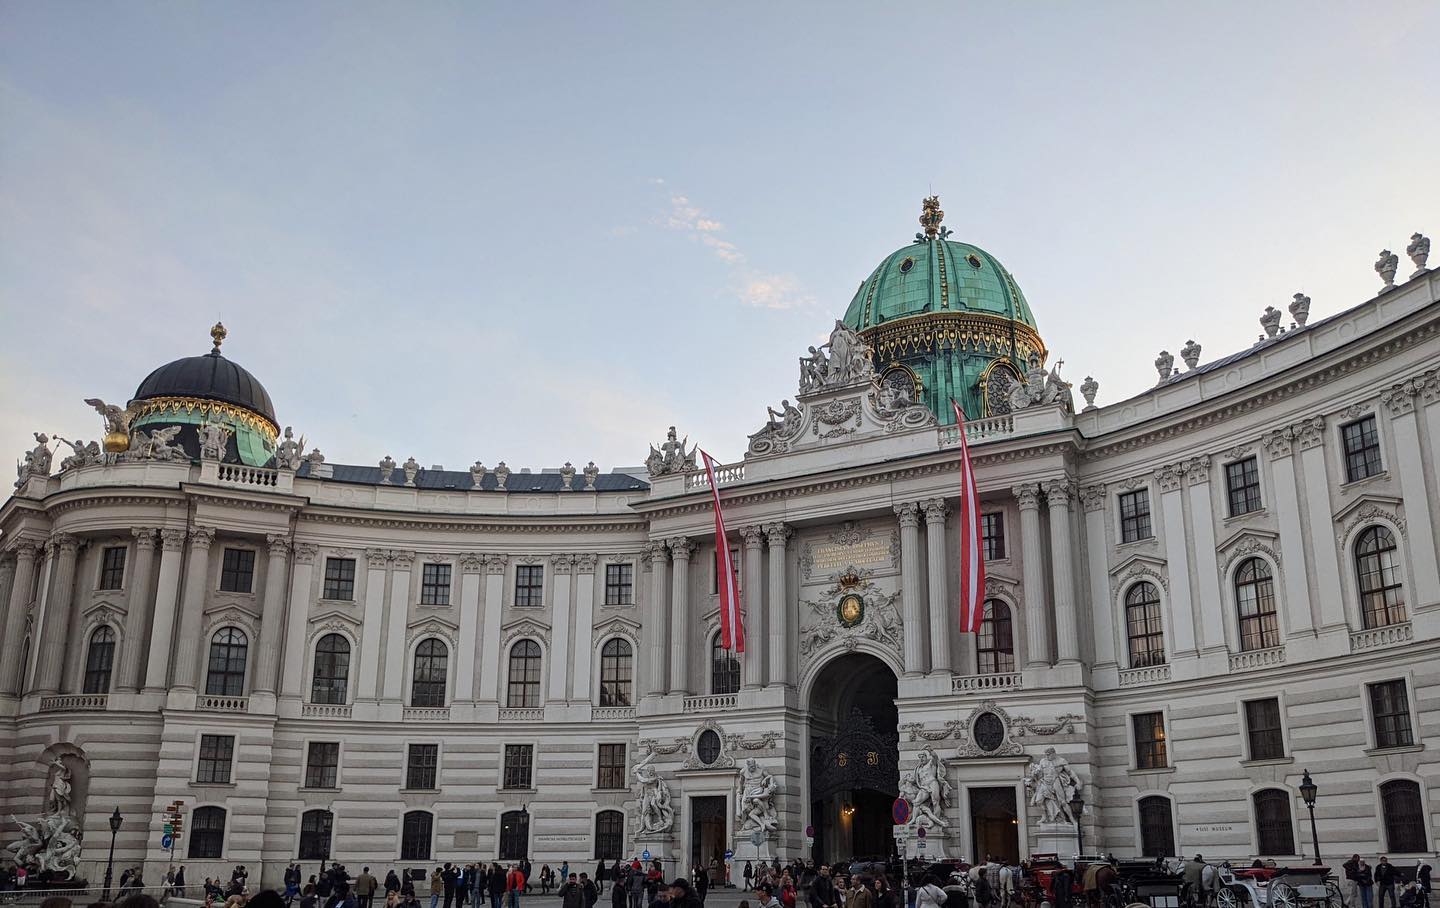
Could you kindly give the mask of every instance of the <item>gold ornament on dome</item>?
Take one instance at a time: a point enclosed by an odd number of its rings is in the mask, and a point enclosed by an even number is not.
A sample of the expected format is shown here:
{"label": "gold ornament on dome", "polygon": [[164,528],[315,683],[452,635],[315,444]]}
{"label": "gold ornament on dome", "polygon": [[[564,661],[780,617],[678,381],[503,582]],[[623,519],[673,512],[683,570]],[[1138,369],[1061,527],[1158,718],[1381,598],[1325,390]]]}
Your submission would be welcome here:
{"label": "gold ornament on dome", "polygon": [[217,321],[210,331],[210,333],[214,345],[212,353],[219,353],[221,345],[228,335],[228,331],[224,326],[222,322]]}
{"label": "gold ornament on dome", "polygon": [[924,199],[922,203],[922,213],[918,221],[924,229],[926,236],[933,238],[939,233],[941,224],[944,218],[944,211],[940,209],[939,196],[932,195]]}
{"label": "gold ornament on dome", "polygon": [[182,411],[190,415],[198,414],[209,419],[226,419],[238,425],[244,426],[259,434],[273,446],[279,435],[279,428],[267,419],[251,411],[227,403],[191,397],[159,397],[133,403],[130,412],[132,425],[147,416],[169,412]]}

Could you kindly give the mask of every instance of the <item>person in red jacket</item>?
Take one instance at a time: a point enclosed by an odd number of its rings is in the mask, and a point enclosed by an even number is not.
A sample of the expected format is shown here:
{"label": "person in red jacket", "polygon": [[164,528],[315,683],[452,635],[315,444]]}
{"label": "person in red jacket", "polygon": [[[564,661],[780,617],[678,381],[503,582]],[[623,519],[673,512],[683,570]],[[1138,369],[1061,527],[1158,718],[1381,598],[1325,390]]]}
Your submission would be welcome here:
{"label": "person in red jacket", "polygon": [[524,875],[517,864],[512,864],[506,876],[505,885],[507,908],[519,908],[519,897],[525,888],[526,880]]}

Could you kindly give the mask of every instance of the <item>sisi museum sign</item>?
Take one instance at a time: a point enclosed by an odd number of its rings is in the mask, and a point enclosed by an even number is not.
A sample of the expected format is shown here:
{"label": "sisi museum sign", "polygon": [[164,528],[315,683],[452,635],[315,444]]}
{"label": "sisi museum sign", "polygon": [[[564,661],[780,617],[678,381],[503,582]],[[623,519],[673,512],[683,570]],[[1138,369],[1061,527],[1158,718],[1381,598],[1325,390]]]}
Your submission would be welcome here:
{"label": "sisi museum sign", "polygon": [[[1328,316],[1314,320],[1306,293],[1261,312],[1253,345],[1209,360],[1195,341],[1156,356],[1153,388],[1102,406],[1098,381],[1063,378],[1015,277],[984,249],[953,239],[934,198],[925,200],[919,234],[870,270],[824,344],[801,355],[797,392],[769,410],[738,461],[715,469],[729,536],[716,540],[710,478],[674,427],[639,468],[512,468],[493,454],[459,471],[378,454],[370,464],[336,464],[286,426],[261,382],[234,361],[217,324],[211,350],[159,366],[128,396],[112,385],[37,431],[0,520],[0,816],[17,818],[10,855],[45,880],[99,879],[119,807],[114,859],[158,879],[171,859],[161,828],[193,880],[242,863],[269,884],[293,861],[424,868],[447,859],[611,860],[649,853],[686,867],[749,859],[886,855],[924,830],[929,856],[1016,858],[1042,851],[1308,860],[1300,784],[1309,768],[1322,792],[1316,831],[1323,856],[1386,852],[1394,862],[1435,849],[1440,776],[1434,705],[1440,697],[1440,473],[1440,286],[1424,236],[1378,258],[1375,296],[1344,301],[1310,287]],[[950,400],[960,403],[978,487],[986,586],[979,634],[957,630],[959,441]],[[747,633],[742,658],[719,646],[717,540],[734,564]],[[913,809],[897,830],[890,807],[903,794]]]}

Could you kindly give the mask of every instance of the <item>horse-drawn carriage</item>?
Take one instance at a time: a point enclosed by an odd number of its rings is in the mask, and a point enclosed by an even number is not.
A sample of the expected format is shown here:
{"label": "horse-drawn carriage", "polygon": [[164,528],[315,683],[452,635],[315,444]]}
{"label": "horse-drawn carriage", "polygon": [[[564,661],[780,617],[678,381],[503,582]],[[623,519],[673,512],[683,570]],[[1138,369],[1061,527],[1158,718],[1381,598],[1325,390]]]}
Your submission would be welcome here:
{"label": "horse-drawn carriage", "polygon": [[1329,876],[1329,868],[1322,866],[1301,865],[1288,867],[1256,867],[1241,869],[1220,868],[1220,886],[1216,892],[1217,908],[1343,908],[1344,902],[1337,884]]}

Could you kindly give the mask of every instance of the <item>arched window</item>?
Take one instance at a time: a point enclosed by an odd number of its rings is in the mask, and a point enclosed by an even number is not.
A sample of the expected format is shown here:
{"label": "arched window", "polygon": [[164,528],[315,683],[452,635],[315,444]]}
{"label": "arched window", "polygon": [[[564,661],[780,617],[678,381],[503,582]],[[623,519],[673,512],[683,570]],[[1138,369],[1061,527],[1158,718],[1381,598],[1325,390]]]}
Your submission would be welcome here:
{"label": "arched window", "polygon": [[92,633],[87,650],[83,694],[103,694],[109,692],[110,687],[115,645],[115,635],[113,629],[107,625],[102,625]]}
{"label": "arched window", "polygon": [[1146,580],[1132,586],[1127,593],[1125,609],[1127,633],[1129,644],[1130,667],[1134,668],[1161,665],[1166,661],[1164,645],[1159,593],[1155,585]]}
{"label": "arched window", "polygon": [[214,633],[210,644],[206,694],[221,696],[243,696],[245,688],[245,676],[248,653],[248,639],[244,632],[235,627],[225,627]]}
{"label": "arched window", "polygon": [[1280,789],[1265,789],[1254,793],[1253,799],[1259,853],[1264,856],[1290,855],[1295,853],[1295,841],[1291,811],[1291,797],[1287,791]]}
{"label": "arched window", "polygon": [[716,634],[712,641],[711,652],[712,658],[711,693],[716,695],[737,693],[740,687],[741,679],[740,675],[741,669],[739,661],[732,652],[722,647],[720,635]]}
{"label": "arched window", "polygon": [[516,642],[511,648],[509,658],[509,669],[507,689],[507,706],[511,708],[535,708],[541,706],[541,676],[542,660],[540,645],[533,640],[523,639]]}
{"label": "arched window", "polygon": [[430,859],[433,822],[433,816],[427,811],[411,811],[404,814],[402,823],[401,860],[426,860]]}
{"label": "arched window", "polygon": [[600,676],[600,706],[632,706],[632,690],[633,664],[632,649],[628,641],[614,637],[603,645],[601,653]]}
{"label": "arched window", "polygon": [[1007,673],[1015,671],[1015,661],[1011,612],[1007,604],[997,599],[990,599],[983,604],[983,619],[977,636],[978,668],[979,673]]}
{"label": "arched window", "polygon": [[[1242,562],[1235,575],[1234,586],[1239,619],[1240,643],[1243,652],[1280,646],[1280,638],[1275,600],[1273,576],[1267,563],[1259,558],[1252,557]],[[1291,852],[1264,852],[1287,854]]]}
{"label": "arched window", "polygon": [[594,839],[595,845],[594,858],[606,861],[617,860],[623,857],[624,845],[624,816],[622,812],[614,810],[604,810],[596,814]]}
{"label": "arched window", "polygon": [[350,643],[343,635],[333,633],[324,635],[318,642],[315,650],[311,702],[318,704],[343,704],[347,702],[348,690],[348,673],[351,651]]}
{"label": "arched window", "polygon": [[303,812],[300,834],[298,853],[298,859],[318,860],[325,861],[331,857],[331,840],[333,825],[333,816],[330,811],[322,809],[314,809]]}
{"label": "arched window", "polygon": [[529,813],[520,811],[508,811],[501,814],[501,828],[499,844],[499,860],[524,860],[529,855],[528,842]]}
{"label": "arched window", "polygon": [[412,686],[411,707],[445,707],[448,670],[448,649],[442,640],[434,638],[427,638],[419,643],[416,649],[412,674]]}
{"label": "arched window", "polygon": [[1377,525],[1366,528],[1359,536],[1354,550],[1364,628],[1374,628],[1404,622],[1407,618],[1396,554],[1397,545],[1389,528]]}
{"label": "arched window", "polygon": [[1380,785],[1381,803],[1387,850],[1393,853],[1413,854],[1427,852],[1429,848],[1425,826],[1424,810],[1419,784],[1412,780],[1398,779]]}
{"label": "arched window", "polygon": [[192,813],[189,833],[190,837],[188,855],[189,859],[220,859],[222,855],[226,817],[226,811],[221,807],[208,806],[196,808]]}
{"label": "arched window", "polygon": [[1146,857],[1168,857],[1175,856],[1175,848],[1171,801],[1166,797],[1157,795],[1141,798],[1138,805],[1139,811],[1142,855]]}

